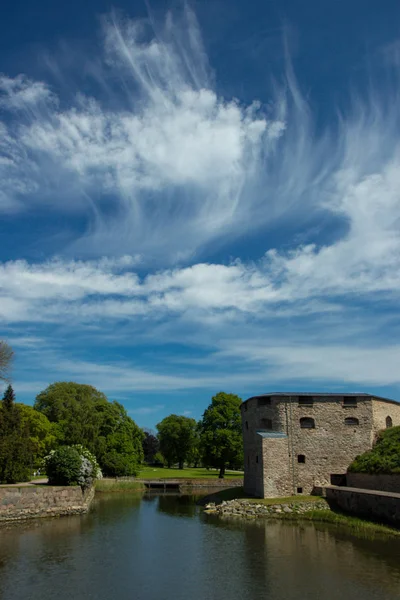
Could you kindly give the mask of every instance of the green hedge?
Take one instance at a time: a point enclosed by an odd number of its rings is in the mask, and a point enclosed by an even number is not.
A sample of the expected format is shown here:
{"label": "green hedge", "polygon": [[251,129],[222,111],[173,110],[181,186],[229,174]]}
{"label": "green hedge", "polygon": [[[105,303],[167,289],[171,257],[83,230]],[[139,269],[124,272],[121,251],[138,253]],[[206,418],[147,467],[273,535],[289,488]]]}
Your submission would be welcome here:
{"label": "green hedge", "polygon": [[393,427],[380,432],[377,440],[373,448],[369,451],[357,457],[350,466],[348,470],[351,472],[355,472],[373,474],[393,474],[400,473],[400,427]]}

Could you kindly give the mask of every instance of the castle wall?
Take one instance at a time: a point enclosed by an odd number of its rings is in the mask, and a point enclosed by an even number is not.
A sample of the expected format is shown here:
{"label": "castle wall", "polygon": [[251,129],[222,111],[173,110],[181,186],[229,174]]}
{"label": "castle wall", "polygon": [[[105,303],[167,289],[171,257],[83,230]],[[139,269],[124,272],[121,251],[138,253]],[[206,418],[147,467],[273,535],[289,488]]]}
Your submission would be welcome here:
{"label": "castle wall", "polygon": [[[400,424],[400,404],[376,400],[365,396],[354,397],[350,403],[345,404],[342,396],[316,396],[309,405],[300,405],[297,396],[270,396],[270,404],[261,406],[257,398],[249,399],[242,407],[243,432],[245,457],[245,491],[263,497],[273,497],[299,493],[310,494],[314,487],[322,486],[330,483],[330,475],[345,473],[348,466],[356,456],[370,449],[378,430],[386,427],[386,417],[390,414],[394,425]],[[304,418],[313,419],[315,424],[314,428],[302,428],[299,421]],[[273,433],[286,434],[286,438],[274,438]],[[262,465],[260,465],[260,438],[262,449]],[[264,432],[265,437],[256,432]],[[268,435],[269,429],[273,435]]]}
{"label": "castle wall", "polygon": [[393,426],[400,426],[400,403],[388,402],[383,400],[377,399],[373,399],[372,405],[373,409],[374,435],[374,439],[379,431],[387,427],[386,419],[390,416]]}

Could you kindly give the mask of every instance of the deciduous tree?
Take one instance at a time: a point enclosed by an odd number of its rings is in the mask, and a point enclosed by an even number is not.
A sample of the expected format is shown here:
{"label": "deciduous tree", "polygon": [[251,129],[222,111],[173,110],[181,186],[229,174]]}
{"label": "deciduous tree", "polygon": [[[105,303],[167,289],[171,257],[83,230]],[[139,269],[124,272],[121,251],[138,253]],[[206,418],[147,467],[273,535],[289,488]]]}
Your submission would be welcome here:
{"label": "deciduous tree", "polygon": [[160,450],[167,462],[168,466],[178,462],[181,470],[189,455],[195,441],[196,420],[187,417],[171,414],[160,422],[157,426],[159,442],[160,442]]}
{"label": "deciduous tree", "polygon": [[201,425],[201,447],[204,463],[208,466],[214,467],[219,469],[219,478],[224,478],[226,467],[230,464],[239,465],[243,465],[243,446],[240,407],[242,400],[237,395],[220,392],[212,398],[211,403],[204,413]]}
{"label": "deciduous tree", "polygon": [[56,424],[55,429],[59,445],[65,445],[82,444],[92,452],[98,460],[104,475],[135,475],[138,471],[143,460],[143,453],[142,444],[143,432],[128,415],[124,407],[117,402],[109,402],[104,394],[92,386],[70,382],[58,382],[51,385],[37,396],[34,407],[48,417],[50,421]]}

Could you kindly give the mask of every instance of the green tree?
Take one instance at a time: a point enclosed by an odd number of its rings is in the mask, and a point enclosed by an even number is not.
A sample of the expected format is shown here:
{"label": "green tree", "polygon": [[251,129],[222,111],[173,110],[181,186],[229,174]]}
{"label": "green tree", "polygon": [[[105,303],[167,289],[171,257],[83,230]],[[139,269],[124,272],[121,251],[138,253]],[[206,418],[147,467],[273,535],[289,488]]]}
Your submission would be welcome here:
{"label": "green tree", "polygon": [[44,414],[36,410],[31,406],[18,403],[17,406],[20,412],[22,425],[28,429],[29,433],[30,447],[32,455],[32,467],[39,468],[44,457],[55,447],[57,440],[57,431],[53,424],[47,418]]}
{"label": "green tree", "polygon": [[34,407],[47,416],[50,421],[56,425],[54,431],[59,445],[67,445],[82,444],[96,456],[104,475],[133,475],[137,473],[143,460],[143,450],[142,446],[143,432],[128,415],[124,407],[117,402],[109,402],[106,396],[95,388],[89,385],[70,382],[59,382],[52,384],[37,396]]}
{"label": "green tree", "polygon": [[237,395],[220,392],[212,398],[211,403],[203,414],[203,418],[201,424],[201,449],[204,462],[207,466],[214,467],[219,469],[219,478],[224,478],[226,467],[229,465],[243,466],[243,448],[241,418],[240,407],[242,400]]}
{"label": "green tree", "polygon": [[157,437],[150,431],[144,429],[144,438],[142,443],[144,456],[144,461],[148,464],[153,464],[155,455],[159,452],[159,441]]}
{"label": "green tree", "polygon": [[176,462],[180,463],[178,468],[183,469],[184,463],[187,459],[195,441],[196,420],[184,416],[180,416],[172,414],[165,418],[156,426],[158,431],[158,436],[160,444],[160,450],[166,461],[169,467]]}
{"label": "green tree", "polygon": [[6,390],[1,404],[0,415],[0,482],[7,483],[13,483],[30,480],[31,471],[31,450],[29,436],[29,429],[27,425],[23,423],[20,410],[15,403],[15,395],[12,387],[10,384]]}

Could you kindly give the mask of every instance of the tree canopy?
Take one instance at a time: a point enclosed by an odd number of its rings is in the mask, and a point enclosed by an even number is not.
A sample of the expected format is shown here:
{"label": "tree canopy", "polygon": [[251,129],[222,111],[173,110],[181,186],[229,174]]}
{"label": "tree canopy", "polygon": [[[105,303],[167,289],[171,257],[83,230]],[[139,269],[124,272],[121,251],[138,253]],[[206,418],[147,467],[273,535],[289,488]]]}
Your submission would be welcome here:
{"label": "tree canopy", "polygon": [[144,459],[146,463],[150,464],[154,462],[156,454],[159,452],[159,442],[158,438],[149,431],[144,430],[144,436],[142,446],[143,444]]}
{"label": "tree canopy", "polygon": [[186,417],[172,414],[165,418],[156,426],[158,431],[158,437],[160,444],[160,450],[166,461],[169,466],[177,462],[179,463],[179,468],[183,469],[184,462],[187,460],[196,438],[196,420]]}
{"label": "tree canopy", "polygon": [[36,397],[34,408],[47,416],[50,422],[55,423],[55,433],[58,445],[67,445],[82,444],[96,456],[104,475],[116,476],[137,474],[143,458],[142,440],[143,432],[128,415],[124,407],[116,401],[110,402],[104,394],[92,386],[73,382],[57,382],[49,386]]}
{"label": "tree canopy", "polygon": [[0,409],[0,483],[13,483],[30,480],[31,472],[31,449],[29,437],[29,429],[27,425],[21,417],[21,413],[18,407],[15,403],[15,395],[12,386],[9,385],[4,394]]}
{"label": "tree canopy", "polygon": [[30,447],[32,455],[32,467],[39,468],[43,459],[56,444],[56,431],[55,427],[44,414],[36,410],[31,406],[18,403],[17,406],[20,412],[22,425],[27,428],[29,433]]}
{"label": "tree canopy", "polygon": [[219,392],[212,399],[210,404],[204,413],[201,425],[201,447],[204,463],[208,466],[220,469],[219,477],[223,479],[227,465],[233,468],[242,468],[243,464],[243,445],[240,406],[242,402],[241,398],[236,395]]}

